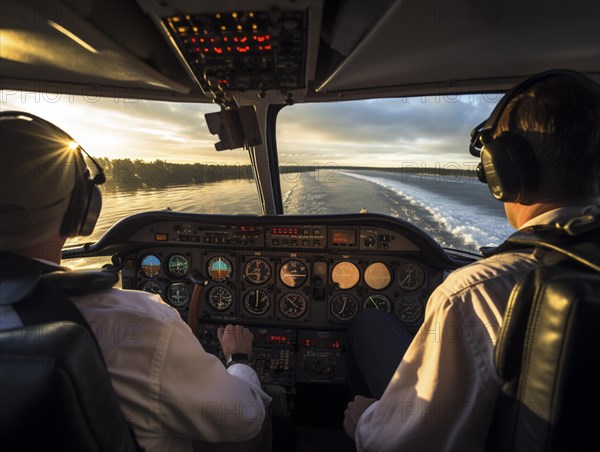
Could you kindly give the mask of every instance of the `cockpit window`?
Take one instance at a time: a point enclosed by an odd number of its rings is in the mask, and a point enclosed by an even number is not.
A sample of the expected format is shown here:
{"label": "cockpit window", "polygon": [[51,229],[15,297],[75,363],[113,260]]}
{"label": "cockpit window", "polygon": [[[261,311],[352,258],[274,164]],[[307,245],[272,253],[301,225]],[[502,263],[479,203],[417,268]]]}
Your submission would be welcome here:
{"label": "cockpit window", "polygon": [[176,211],[200,213],[236,214],[241,213],[256,214],[261,211],[248,153],[243,150],[216,152],[214,145],[217,138],[209,133],[204,117],[206,113],[218,111],[219,107],[212,104],[191,104],[151,101],[113,97],[98,97],[94,91],[87,96],[24,92],[13,90],[3,90],[1,109],[25,111],[47,119],[66,131],[91,155],[104,167],[107,181],[101,188],[103,195],[103,208],[93,236],[71,239],[66,244],[95,241],[117,221],[131,214],[147,211],[169,209]]}
{"label": "cockpit window", "polygon": [[473,251],[482,246],[499,244],[513,231],[506,221],[502,204],[492,198],[486,185],[479,182],[474,171],[478,161],[467,152],[471,128],[489,116],[501,96],[497,94],[473,95],[463,95],[305,104],[299,104],[284,108],[277,117],[277,138],[281,173],[280,178],[284,209],[286,214],[320,214],[368,212],[382,213],[407,220],[428,232],[444,247]]}

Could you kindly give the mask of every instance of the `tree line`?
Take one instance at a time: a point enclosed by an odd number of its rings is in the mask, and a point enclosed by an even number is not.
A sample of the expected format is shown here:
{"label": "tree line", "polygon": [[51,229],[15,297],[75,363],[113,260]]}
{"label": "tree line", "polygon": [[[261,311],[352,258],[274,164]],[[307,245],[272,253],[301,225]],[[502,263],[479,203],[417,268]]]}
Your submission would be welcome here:
{"label": "tree line", "polygon": [[[217,164],[195,163],[175,163],[158,160],[150,162],[141,160],[97,158],[96,161],[103,167],[106,177],[106,182],[103,188],[108,191],[129,191],[160,188],[165,188],[171,186],[191,185],[240,180],[252,180],[254,176],[251,164]],[[347,166],[340,166],[335,169],[346,170],[374,170],[408,174],[441,175],[459,177],[474,177],[474,172],[472,168],[440,167],[394,167],[382,168]],[[286,174],[325,169],[316,165],[294,165],[280,165],[280,174]],[[328,163],[327,167],[330,171],[332,166]]]}

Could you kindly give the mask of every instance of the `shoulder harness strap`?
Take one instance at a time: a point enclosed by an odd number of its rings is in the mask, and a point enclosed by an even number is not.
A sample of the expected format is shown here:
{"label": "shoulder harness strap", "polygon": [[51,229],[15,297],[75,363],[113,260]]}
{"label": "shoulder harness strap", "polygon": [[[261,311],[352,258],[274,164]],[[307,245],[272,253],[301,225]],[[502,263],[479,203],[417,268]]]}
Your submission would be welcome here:
{"label": "shoulder harness strap", "polygon": [[574,261],[594,271],[600,272],[600,205],[594,209],[578,217],[573,218],[563,223],[556,223],[552,225],[546,225],[534,226],[520,230],[510,236],[504,243],[487,255],[492,255],[524,248],[537,248],[556,253],[563,257]]}

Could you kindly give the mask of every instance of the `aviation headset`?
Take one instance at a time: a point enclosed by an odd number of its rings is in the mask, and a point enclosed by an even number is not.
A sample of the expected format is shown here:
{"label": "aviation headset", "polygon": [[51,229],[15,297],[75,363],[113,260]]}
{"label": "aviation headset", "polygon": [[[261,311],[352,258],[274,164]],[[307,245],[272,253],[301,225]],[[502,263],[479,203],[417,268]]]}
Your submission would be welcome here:
{"label": "aviation headset", "polygon": [[[60,231],[63,236],[69,237],[82,236],[91,234],[99,216],[102,204],[102,197],[98,186],[104,183],[106,179],[102,168],[79,144],[73,151],[75,158],[75,182],[67,210],[63,218]],[[25,117],[30,120],[49,127],[65,140],[66,145],[70,143],[77,143],[66,132],[48,121],[29,113],[10,111],[0,112],[3,119]],[[83,153],[87,156],[97,168],[97,174],[92,178],[91,173],[84,160]]]}
{"label": "aviation headset", "polygon": [[577,72],[569,70],[549,70],[528,78],[508,91],[494,109],[489,118],[474,128],[471,133],[470,153],[481,159],[476,169],[477,175],[480,181],[487,184],[493,196],[500,201],[527,204],[533,203],[540,179],[540,173],[535,154],[528,141],[516,132],[516,122],[513,113],[518,108],[518,102],[511,111],[509,119],[509,130],[494,138],[499,121],[504,111],[511,100],[528,89],[533,85],[547,78],[560,75],[575,76],[579,78],[586,78]]}

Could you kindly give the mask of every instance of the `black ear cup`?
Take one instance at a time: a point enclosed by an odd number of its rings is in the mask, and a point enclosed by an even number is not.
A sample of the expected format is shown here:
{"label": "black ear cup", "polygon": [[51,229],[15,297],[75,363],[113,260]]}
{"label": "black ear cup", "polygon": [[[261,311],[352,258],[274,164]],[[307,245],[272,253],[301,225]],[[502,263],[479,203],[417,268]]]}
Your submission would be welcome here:
{"label": "black ear cup", "polygon": [[[494,139],[499,120],[510,101],[543,79],[559,75],[566,75],[580,79],[585,77],[575,71],[558,69],[543,72],[530,77],[514,87],[501,99],[487,120],[475,127],[471,133],[471,140],[469,148],[470,153],[481,158],[476,170],[478,178],[481,182],[487,183],[494,197],[500,201],[527,204],[533,203],[540,178],[538,166],[533,150],[527,141],[521,136],[514,133],[506,132]],[[511,115],[516,108],[511,109]]]}
{"label": "black ear cup", "polygon": [[526,139],[519,135],[511,133],[504,133],[495,139],[484,145],[481,154],[481,161],[477,169],[480,180],[487,183],[491,193],[497,199],[504,202],[512,202],[524,204],[532,203],[539,181],[538,167],[534,153]]}
{"label": "black ear cup", "polygon": [[100,213],[102,205],[102,198],[100,190],[93,181],[91,187],[87,205],[81,217],[82,220],[80,229],[77,235],[84,236],[90,235],[93,231]]}
{"label": "black ear cup", "polygon": [[81,155],[78,150],[78,160],[75,178],[76,182],[72,194],[70,203],[61,226],[61,234],[66,237],[84,236],[92,233],[100,213],[102,204],[101,193],[95,182],[90,176],[90,172],[86,167]]}

